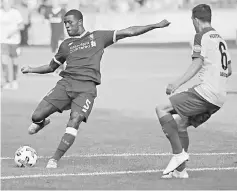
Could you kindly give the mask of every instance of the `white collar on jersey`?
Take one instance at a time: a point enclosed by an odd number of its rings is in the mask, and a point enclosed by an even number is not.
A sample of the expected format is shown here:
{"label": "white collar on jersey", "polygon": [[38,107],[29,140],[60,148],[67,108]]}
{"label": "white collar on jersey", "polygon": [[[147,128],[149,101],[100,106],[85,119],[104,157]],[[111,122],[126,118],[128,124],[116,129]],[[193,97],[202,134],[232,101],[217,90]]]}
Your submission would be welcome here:
{"label": "white collar on jersey", "polygon": [[86,33],[89,31],[85,31],[79,36],[69,36],[69,38],[81,38],[86,35]]}

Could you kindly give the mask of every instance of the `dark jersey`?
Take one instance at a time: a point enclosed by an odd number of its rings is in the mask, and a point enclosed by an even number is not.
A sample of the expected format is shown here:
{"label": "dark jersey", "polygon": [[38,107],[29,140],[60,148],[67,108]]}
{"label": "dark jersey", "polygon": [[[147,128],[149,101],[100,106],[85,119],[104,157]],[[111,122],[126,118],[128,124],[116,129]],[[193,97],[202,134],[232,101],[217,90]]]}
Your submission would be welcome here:
{"label": "dark jersey", "polygon": [[65,70],[60,73],[60,76],[82,81],[94,81],[97,85],[101,83],[100,63],[102,56],[104,52],[104,49],[112,44],[116,41],[116,35],[115,31],[98,31],[90,32],[86,32],[79,37],[74,37],[66,39],[62,42],[57,53],[53,60],[59,64],[63,64],[66,60],[67,65]]}

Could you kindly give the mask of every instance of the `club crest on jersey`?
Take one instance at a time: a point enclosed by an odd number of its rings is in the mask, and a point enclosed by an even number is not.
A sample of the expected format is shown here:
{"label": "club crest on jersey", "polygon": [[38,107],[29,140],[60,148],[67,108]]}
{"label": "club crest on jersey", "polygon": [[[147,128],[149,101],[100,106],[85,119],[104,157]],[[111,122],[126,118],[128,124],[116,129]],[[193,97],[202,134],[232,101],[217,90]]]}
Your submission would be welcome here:
{"label": "club crest on jersey", "polygon": [[201,52],[201,45],[194,45],[193,47],[193,51],[199,53]]}

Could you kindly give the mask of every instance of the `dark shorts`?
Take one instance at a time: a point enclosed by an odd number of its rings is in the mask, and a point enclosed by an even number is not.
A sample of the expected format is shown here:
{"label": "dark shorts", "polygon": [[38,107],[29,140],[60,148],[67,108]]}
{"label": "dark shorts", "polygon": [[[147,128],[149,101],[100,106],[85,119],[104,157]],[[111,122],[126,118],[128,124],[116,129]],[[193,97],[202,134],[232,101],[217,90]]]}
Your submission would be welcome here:
{"label": "dark shorts", "polygon": [[200,95],[195,91],[194,87],[183,92],[175,94],[169,98],[174,109],[175,110],[170,113],[175,113],[179,114],[181,118],[188,121],[188,125],[193,125],[191,126],[197,127],[208,120],[211,116],[213,114],[218,111],[221,108],[211,103],[206,100]]}
{"label": "dark shorts", "polygon": [[91,112],[93,106],[94,100],[95,99],[97,95],[97,91],[95,83],[91,81],[80,81],[69,79],[63,78],[57,82],[56,86],[51,90],[49,92],[44,98],[44,100],[50,103],[56,107],[60,113],[64,111],[64,110],[68,110],[70,109],[79,113],[85,116],[84,122],[86,122]]}
{"label": "dark shorts", "polygon": [[1,55],[7,55],[13,58],[18,57],[20,53],[20,49],[18,44],[9,44],[1,43]]}

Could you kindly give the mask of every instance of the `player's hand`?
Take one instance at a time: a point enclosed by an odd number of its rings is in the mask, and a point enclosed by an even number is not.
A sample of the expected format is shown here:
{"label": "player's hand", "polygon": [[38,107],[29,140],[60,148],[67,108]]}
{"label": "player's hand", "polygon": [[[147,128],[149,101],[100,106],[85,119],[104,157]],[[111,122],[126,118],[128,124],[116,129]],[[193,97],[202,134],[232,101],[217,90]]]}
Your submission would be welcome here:
{"label": "player's hand", "polygon": [[25,66],[21,68],[21,71],[23,74],[30,73],[30,71],[31,67],[29,66]]}
{"label": "player's hand", "polygon": [[169,95],[175,92],[176,88],[177,90],[179,86],[174,83],[171,83],[170,85],[169,83],[166,89],[166,94]]}
{"label": "player's hand", "polygon": [[157,23],[157,27],[160,28],[168,27],[171,23],[172,22],[170,22],[165,19],[161,21],[162,22]]}

